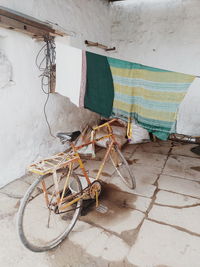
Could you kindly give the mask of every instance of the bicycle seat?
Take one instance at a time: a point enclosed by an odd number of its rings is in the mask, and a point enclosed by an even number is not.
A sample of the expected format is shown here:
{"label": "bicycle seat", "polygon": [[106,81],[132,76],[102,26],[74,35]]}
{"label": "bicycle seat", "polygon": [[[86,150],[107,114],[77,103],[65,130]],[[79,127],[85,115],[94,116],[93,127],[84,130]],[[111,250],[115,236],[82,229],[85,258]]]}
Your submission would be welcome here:
{"label": "bicycle seat", "polygon": [[65,141],[71,142],[75,141],[77,138],[81,133],[80,131],[73,131],[75,132],[61,133],[57,133],[57,135],[55,136],[59,137],[62,142],[67,142]]}

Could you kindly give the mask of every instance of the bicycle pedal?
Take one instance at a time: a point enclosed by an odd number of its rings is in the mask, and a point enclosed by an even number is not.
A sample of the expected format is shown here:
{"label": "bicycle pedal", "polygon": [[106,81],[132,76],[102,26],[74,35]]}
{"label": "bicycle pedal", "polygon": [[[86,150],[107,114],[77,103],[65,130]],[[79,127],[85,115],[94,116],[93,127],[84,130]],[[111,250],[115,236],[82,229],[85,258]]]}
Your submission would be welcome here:
{"label": "bicycle pedal", "polygon": [[101,204],[97,207],[96,206],[96,211],[98,211],[100,213],[104,214],[108,211],[108,207]]}

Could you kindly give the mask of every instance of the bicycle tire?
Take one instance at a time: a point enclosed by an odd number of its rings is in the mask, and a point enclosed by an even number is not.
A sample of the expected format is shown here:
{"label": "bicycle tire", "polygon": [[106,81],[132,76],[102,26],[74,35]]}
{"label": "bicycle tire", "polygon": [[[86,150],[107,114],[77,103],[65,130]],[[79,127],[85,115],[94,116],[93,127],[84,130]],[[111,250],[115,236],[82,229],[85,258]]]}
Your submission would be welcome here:
{"label": "bicycle tire", "polygon": [[[39,190],[39,186],[43,180],[45,182],[53,175],[48,175],[40,176],[29,188],[22,200],[18,213],[18,230],[19,236],[24,246],[30,250],[34,252],[41,252],[45,251],[50,250],[58,246],[68,235],[73,228],[80,214],[81,209],[82,205],[82,198],[75,204],[76,207],[73,206],[72,212],[74,211],[73,215],[70,219],[71,213],[68,217],[67,220],[63,220],[62,216],[53,212],[50,213],[52,217],[48,223],[51,225],[48,227],[44,225],[44,229],[41,229],[42,225],[42,219],[46,219],[45,217],[47,213],[49,214],[49,210],[46,204],[44,206],[44,198],[42,190]],[[73,174],[69,177],[75,181],[81,195],[82,189],[81,183],[77,175]],[[47,189],[49,195],[54,195],[53,190],[53,186],[51,186]],[[37,192],[40,191],[36,197],[33,193]],[[56,222],[55,229],[51,226]],[[41,214],[41,218],[38,217],[38,213]],[[53,222],[51,221],[53,217]],[[34,209],[36,209],[34,213]],[[69,218],[69,222],[67,221]]]}
{"label": "bicycle tire", "polygon": [[118,158],[117,159],[118,161],[116,165],[114,158],[110,153],[110,158],[118,174],[121,178],[124,183],[131,189],[135,189],[136,185],[136,182],[135,177],[127,161],[120,150],[117,145],[115,145],[114,150],[117,155]]}

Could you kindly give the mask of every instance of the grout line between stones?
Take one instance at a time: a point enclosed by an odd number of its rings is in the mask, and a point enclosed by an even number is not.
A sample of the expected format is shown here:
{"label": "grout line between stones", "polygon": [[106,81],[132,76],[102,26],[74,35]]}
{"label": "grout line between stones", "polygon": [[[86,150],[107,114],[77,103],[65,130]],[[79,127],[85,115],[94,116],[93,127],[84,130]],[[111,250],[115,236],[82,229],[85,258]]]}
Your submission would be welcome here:
{"label": "grout line between stones", "polygon": [[173,142],[172,144],[171,142],[171,146],[167,154],[167,156],[164,163],[162,169],[161,167],[161,171],[153,185],[156,186],[156,191],[155,189],[154,193],[152,197],[152,200],[149,206],[149,207],[146,212],[146,218],[148,218],[148,215],[154,204],[156,199],[156,196],[159,190],[158,185],[158,181],[163,172],[164,169],[166,165],[168,159],[174,146]]}
{"label": "grout line between stones", "polygon": [[187,197],[190,197],[194,199],[200,200],[200,196],[199,198],[197,197],[195,197],[191,195],[186,194],[188,195],[185,194],[173,191],[160,188],[159,187],[158,191],[164,191],[176,194]]}
{"label": "grout line between stones", "polygon": [[109,230],[105,228],[100,225],[90,221],[90,222],[83,220],[82,220],[79,218],[80,221],[85,222],[89,224],[93,227],[99,228],[103,231],[102,232],[108,233],[106,234],[110,234],[116,236],[121,239],[128,245],[131,246],[126,242],[127,241],[123,239],[121,235],[122,234],[119,234],[113,231]]}
{"label": "grout line between stones", "polygon": [[162,174],[165,175],[175,178],[176,178],[189,181],[195,182],[200,184],[200,181],[190,179],[181,177],[179,176],[174,175],[163,172]]}
{"label": "grout line between stones", "polygon": [[168,205],[157,203],[155,201],[154,205],[163,207],[167,207],[177,209],[184,209],[189,208],[196,207],[200,206],[200,203],[191,205],[179,206],[172,205]]}
{"label": "grout line between stones", "polygon": [[200,234],[198,234],[194,232],[188,230],[182,227],[175,225],[170,224],[160,221],[154,220],[156,219],[147,218],[146,219],[155,223],[159,223],[157,224],[168,226],[176,229],[177,230],[182,231],[180,232],[184,232],[193,236],[200,237]]}

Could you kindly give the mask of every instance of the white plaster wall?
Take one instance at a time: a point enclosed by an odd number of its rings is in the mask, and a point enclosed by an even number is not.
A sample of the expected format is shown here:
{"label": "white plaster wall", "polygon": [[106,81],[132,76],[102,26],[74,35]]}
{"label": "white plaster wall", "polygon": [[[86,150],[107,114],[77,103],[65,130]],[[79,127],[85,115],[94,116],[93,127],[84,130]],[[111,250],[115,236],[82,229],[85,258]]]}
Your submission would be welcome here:
{"label": "white plaster wall", "polygon": [[[39,73],[35,64],[35,58],[39,50],[43,44],[35,41],[26,35],[8,30],[0,29],[0,36],[2,36],[0,44],[0,48],[4,51],[12,65],[13,73],[13,84],[0,89],[0,171],[0,187],[24,174],[27,166],[33,161],[59,151],[62,151],[67,147],[60,144],[58,140],[50,136],[46,122],[44,117],[43,108],[46,97],[42,91],[40,85]],[[86,110],[80,109],[70,102],[69,98],[56,94],[51,94],[47,107],[47,116],[54,135],[60,131],[70,131],[82,129],[86,123],[94,123],[97,118],[96,114]]]}
{"label": "white plaster wall", "polygon": [[[12,65],[14,85],[6,87],[0,90],[0,166],[1,171],[0,176],[0,187],[24,174],[26,166],[31,162],[41,157],[43,157],[64,149],[59,143],[59,141],[50,136],[43,113],[43,107],[46,97],[41,91],[39,75],[35,65],[35,58],[42,44],[36,42],[27,36],[10,30],[0,29],[0,48],[3,49]],[[1,0],[0,5],[4,6],[29,15],[42,20],[49,20],[62,26],[64,30],[72,35],[70,40],[72,45],[81,48],[85,48],[84,41],[86,39],[92,40],[104,43],[108,42],[110,28],[107,5],[104,1],[93,0],[81,1],[69,1],[65,0],[51,1],[43,0],[17,1]],[[81,129],[88,123],[93,123],[97,120],[98,116],[90,111],[77,108],[69,99],[58,94],[52,94],[48,102],[47,111],[48,117],[52,130],[54,134],[59,131],[71,131]]]}
{"label": "white plaster wall", "polygon": [[[127,1],[117,2],[112,5],[111,14],[112,19],[111,28],[111,44],[117,47],[117,51],[112,56],[118,58],[139,63],[150,66],[194,75],[200,75],[200,20],[200,0],[125,0]],[[196,79],[189,89],[188,93],[181,105],[178,113],[177,132],[192,135],[200,135],[200,83],[200,79]]]}
{"label": "white plaster wall", "polygon": [[[110,26],[109,5],[107,0],[30,0],[26,1],[20,0],[0,0],[0,5],[28,15],[34,17],[43,21],[51,22],[60,26],[60,30],[67,33],[71,36],[71,42],[72,46],[79,48],[86,48],[84,42],[87,38],[87,40],[93,41],[109,45],[110,39]],[[96,50],[101,53],[103,50]],[[94,51],[96,49],[90,49]]]}
{"label": "white plaster wall", "polygon": [[[8,59],[3,50],[0,50],[0,74],[1,72],[0,79],[0,88],[4,88],[6,86],[11,85],[12,81],[12,68],[11,64]],[[1,43],[1,38],[0,41]]]}
{"label": "white plaster wall", "polygon": [[200,40],[200,0],[126,0],[113,5],[111,14],[112,16],[111,37],[112,41],[117,47],[117,52],[116,56],[125,59],[146,65],[195,75],[200,75],[200,52],[198,43]]}

